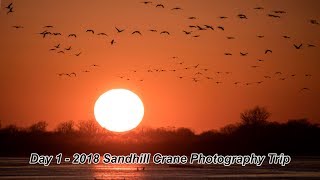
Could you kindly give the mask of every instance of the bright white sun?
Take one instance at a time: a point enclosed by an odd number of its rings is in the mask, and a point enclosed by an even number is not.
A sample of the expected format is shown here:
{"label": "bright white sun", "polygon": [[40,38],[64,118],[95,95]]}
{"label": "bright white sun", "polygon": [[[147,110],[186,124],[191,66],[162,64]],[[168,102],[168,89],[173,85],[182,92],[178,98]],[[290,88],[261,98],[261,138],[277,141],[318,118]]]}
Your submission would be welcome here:
{"label": "bright white sun", "polygon": [[113,89],[106,92],[99,97],[96,102],[94,108],[94,114],[96,119],[101,126],[111,131],[117,132],[121,132],[128,131],[138,126],[142,119],[144,115],[144,107],[142,102],[140,98],[134,93],[128,90],[124,89]]}

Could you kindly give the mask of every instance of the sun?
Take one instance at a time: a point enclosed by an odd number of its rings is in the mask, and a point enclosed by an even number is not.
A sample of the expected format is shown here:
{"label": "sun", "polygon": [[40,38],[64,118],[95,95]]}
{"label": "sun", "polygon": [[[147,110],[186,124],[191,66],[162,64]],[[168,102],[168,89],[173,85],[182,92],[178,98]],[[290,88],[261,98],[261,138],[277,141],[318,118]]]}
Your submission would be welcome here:
{"label": "sun", "polygon": [[118,132],[123,132],[131,130],[138,126],[142,120],[144,115],[144,107],[142,102],[140,98],[134,93],[128,90],[124,89],[113,89],[106,92],[99,97],[96,102],[94,108],[94,114],[96,119],[101,126],[111,131]]}

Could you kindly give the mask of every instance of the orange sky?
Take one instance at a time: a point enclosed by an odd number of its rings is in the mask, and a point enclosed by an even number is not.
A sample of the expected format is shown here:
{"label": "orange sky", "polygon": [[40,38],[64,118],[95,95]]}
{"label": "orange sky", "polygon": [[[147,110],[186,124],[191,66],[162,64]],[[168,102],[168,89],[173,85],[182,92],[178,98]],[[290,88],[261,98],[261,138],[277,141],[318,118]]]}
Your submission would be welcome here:
{"label": "orange sky", "polygon": [[[151,4],[144,5],[142,1],[116,0],[98,0],[94,1],[74,0],[63,1],[21,0],[1,1],[0,22],[0,58],[1,99],[0,118],[3,124],[14,123],[24,126],[40,120],[46,120],[53,127],[60,122],[68,120],[80,120],[93,118],[93,106],[99,95],[112,88],[126,88],[138,94],[144,103],[145,109],[145,116],[140,126],[156,127],[177,126],[189,127],[197,131],[220,128],[227,124],[239,121],[239,113],[256,105],[266,106],[272,114],[271,121],[283,121],[294,118],[308,118],[314,122],[320,122],[319,103],[320,97],[319,69],[320,51],[320,25],[311,24],[309,19],[315,19],[320,23],[320,1],[274,0],[239,1],[203,0],[197,1],[169,0],[153,0]],[[53,25],[49,32],[61,32],[63,36],[50,36],[43,38],[38,33],[44,31],[46,25]],[[187,27],[191,25],[212,25],[214,29],[201,31]],[[48,50],[60,43],[62,50],[71,46],[71,50],[62,54]],[[14,13],[7,14],[4,8],[13,1]],[[77,77],[58,76],[57,73],[77,73]],[[249,19],[238,19],[237,14],[245,14]],[[295,49],[293,44],[304,44],[300,50]],[[286,14],[275,14],[273,10],[284,10]],[[130,34],[136,30],[140,30],[143,36]],[[281,18],[270,18],[267,14],[281,15]],[[67,38],[70,33],[76,33],[78,38]],[[87,28],[95,30],[95,34],[86,33]],[[155,72],[154,68],[168,70],[166,72]],[[182,30],[193,31],[190,35],[183,34]],[[97,36],[99,32],[107,33],[107,37]],[[156,8],[155,4],[163,4],[166,8]],[[273,54],[265,54],[265,49],[271,49]],[[126,30],[118,34],[115,27]],[[15,25],[22,25],[22,29],[11,28]],[[240,56],[240,52],[248,52],[248,56]],[[170,35],[159,34],[162,31],[168,31]],[[198,68],[183,69],[199,64]],[[309,88],[310,91],[299,92],[303,88]],[[180,6],[183,10],[169,10]],[[117,42],[113,45],[109,44],[113,38]],[[264,10],[254,10],[261,5]],[[219,16],[227,16],[227,19],[220,19]],[[224,53],[232,53],[232,56],[225,56]],[[218,29],[217,26],[223,26],[225,30]],[[196,78],[200,82],[193,82],[192,78]],[[154,28],[159,32],[149,32]],[[317,47],[307,47],[310,43]],[[83,52],[78,57],[73,54]],[[95,63],[100,67],[90,67]],[[279,70],[283,75],[275,75]],[[199,71],[204,75],[194,75]],[[286,40],[283,35],[291,36]],[[261,84],[253,83],[263,80]],[[187,19],[192,16],[198,19]],[[230,40],[227,36],[236,37]],[[257,35],[265,35],[258,39]],[[255,69],[250,66],[260,66]],[[257,59],[265,60],[260,63]],[[272,77],[267,80],[264,76]],[[154,72],[147,72],[148,68]],[[126,76],[122,80],[119,76]],[[91,72],[84,73],[85,69]],[[217,80],[223,83],[216,84]],[[191,36],[201,35],[197,38]],[[174,69],[178,71],[167,72]]]}

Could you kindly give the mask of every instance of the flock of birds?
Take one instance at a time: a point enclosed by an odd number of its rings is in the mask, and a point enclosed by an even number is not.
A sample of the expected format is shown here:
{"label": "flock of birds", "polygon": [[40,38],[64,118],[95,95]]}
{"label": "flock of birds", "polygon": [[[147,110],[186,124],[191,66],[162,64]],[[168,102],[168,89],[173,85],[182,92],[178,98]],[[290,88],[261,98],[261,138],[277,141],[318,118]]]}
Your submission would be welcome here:
{"label": "flock of birds", "polygon": [[[143,82],[144,78],[134,78],[138,72],[149,73],[164,73],[166,72],[173,73],[176,78],[180,80],[184,79],[188,79],[196,83],[206,80],[211,81],[218,85],[225,83],[216,76],[233,74],[230,72],[213,71],[208,67],[204,67],[200,64],[187,65],[186,63],[176,56],[171,57],[173,60],[169,67],[165,68],[161,67],[153,67],[145,69],[130,70],[129,73],[116,76],[119,78],[127,81],[132,80]],[[225,27],[221,25],[217,26],[213,26],[208,24],[199,25],[199,24],[188,25],[184,30],[180,31],[187,36],[194,38],[199,38],[201,35],[201,31],[215,31],[213,30],[225,31]],[[299,76],[296,74],[286,74],[283,72],[273,72],[272,75],[267,75],[263,76],[264,80],[254,82],[234,81],[233,84],[237,86],[242,85],[248,86],[251,85],[259,85],[272,78],[282,81]],[[49,36],[64,36],[63,33],[54,31],[55,27],[52,25],[43,26],[43,31],[37,34],[43,38],[47,38]],[[59,54],[65,54],[72,51],[75,48],[71,46],[62,47],[61,42],[51,47],[49,51],[58,53]],[[119,34],[128,32],[133,35],[143,36],[144,32],[140,30],[129,30],[117,27],[114,27],[114,31]],[[267,17],[280,19],[287,11],[277,10],[266,14]],[[82,32],[103,37],[110,37],[106,32],[97,32],[93,29],[87,29]],[[147,29],[146,32],[157,33],[164,36],[174,35],[174,34],[166,30]],[[165,5],[160,3],[155,3],[151,1],[143,1],[142,4],[157,8],[165,8]],[[293,44],[292,48],[299,50],[303,49],[303,47],[312,48],[316,48],[316,45],[312,44],[301,44]],[[64,76],[72,78],[77,77],[77,72],[70,72],[68,73],[56,73],[60,77]],[[5,8],[7,11],[7,16],[15,12],[13,3],[9,3]],[[79,38],[78,34],[71,33],[64,35],[68,38]],[[320,25],[318,21],[314,19],[311,19],[307,21],[313,25]],[[249,18],[244,14],[237,14],[236,17],[245,20]],[[118,42],[115,38],[111,38],[109,45],[114,46]],[[76,51],[71,54],[77,57],[82,55],[82,51]],[[174,7],[169,9],[172,11],[182,11],[182,7]],[[265,49],[264,54],[273,54],[273,49]],[[310,91],[311,89],[307,87],[302,87],[299,92]],[[239,52],[239,55],[244,57],[248,56],[249,52]],[[233,56],[236,54],[232,52],[225,52],[224,56]],[[312,76],[309,72],[302,75],[306,78],[311,78]],[[18,29],[22,29],[25,27],[21,25],[16,25],[12,28]],[[101,66],[93,63],[90,67],[94,68],[98,68]],[[262,7],[255,7],[254,10],[260,11],[265,9]],[[232,36],[227,36],[225,39],[232,40],[237,38]],[[193,20],[197,20],[198,18],[194,16],[190,16],[188,19]],[[287,35],[283,35],[282,38],[286,39],[290,39],[291,37]],[[227,19],[227,16],[219,16],[218,19]],[[265,35],[257,35],[256,38],[265,38]],[[251,68],[260,68],[260,65],[252,65]],[[264,59],[257,59],[257,62],[264,62]],[[85,70],[81,73],[88,73],[92,70]]]}

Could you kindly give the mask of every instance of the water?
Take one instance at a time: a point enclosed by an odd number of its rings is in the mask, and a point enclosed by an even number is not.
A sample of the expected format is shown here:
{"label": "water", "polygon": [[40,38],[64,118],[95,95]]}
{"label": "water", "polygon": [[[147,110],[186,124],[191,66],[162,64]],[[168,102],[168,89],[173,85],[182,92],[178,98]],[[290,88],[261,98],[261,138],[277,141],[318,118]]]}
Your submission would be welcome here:
{"label": "water", "polygon": [[[236,179],[234,178],[246,179],[320,179],[320,158],[293,158],[290,164],[284,167],[277,165],[272,165],[264,164],[260,167],[252,166],[247,166],[243,167],[239,166],[235,166],[225,167],[221,165],[211,165],[201,166],[201,168],[192,168],[170,167],[167,165],[159,165],[151,164],[147,165],[106,165],[101,163],[96,165],[74,165],[65,163],[60,165],[52,164],[50,166],[46,167],[39,165],[28,165],[29,158],[12,158],[0,157],[0,179],[83,179],[136,179],[215,179]],[[143,166],[145,167],[145,170],[141,170]],[[140,170],[136,171],[138,167]]]}

